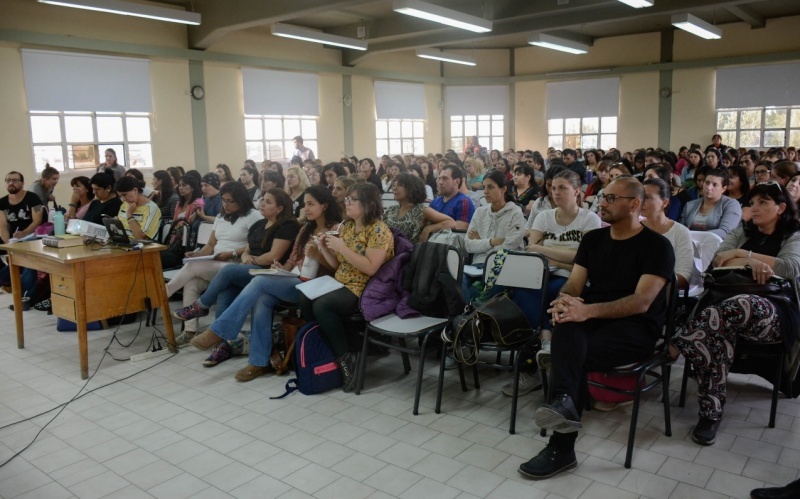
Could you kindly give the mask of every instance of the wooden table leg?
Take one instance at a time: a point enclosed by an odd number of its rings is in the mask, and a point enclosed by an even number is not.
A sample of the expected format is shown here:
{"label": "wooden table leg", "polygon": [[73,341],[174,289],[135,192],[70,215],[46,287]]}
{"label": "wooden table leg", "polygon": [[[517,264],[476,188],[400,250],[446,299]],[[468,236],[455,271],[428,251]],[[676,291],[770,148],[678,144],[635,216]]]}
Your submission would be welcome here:
{"label": "wooden table leg", "polygon": [[178,349],[176,345],[174,330],[171,318],[171,311],[169,307],[169,300],[166,293],[162,267],[159,253],[151,252],[146,254],[152,259],[153,281],[156,285],[156,289],[157,297],[155,306],[161,308],[166,330],[167,346],[171,353],[177,353]]}
{"label": "wooden table leg", "polygon": [[88,370],[88,348],[86,302],[85,273],[85,264],[81,262],[73,266],[75,289],[75,303],[76,321],[78,335],[81,376],[82,379],[87,379],[89,375]]}
{"label": "wooden table leg", "polygon": [[20,267],[13,264],[13,256],[9,256],[9,269],[13,295],[14,311],[16,327],[18,346],[19,350],[24,348],[24,329],[22,303],[22,292],[20,273]]}

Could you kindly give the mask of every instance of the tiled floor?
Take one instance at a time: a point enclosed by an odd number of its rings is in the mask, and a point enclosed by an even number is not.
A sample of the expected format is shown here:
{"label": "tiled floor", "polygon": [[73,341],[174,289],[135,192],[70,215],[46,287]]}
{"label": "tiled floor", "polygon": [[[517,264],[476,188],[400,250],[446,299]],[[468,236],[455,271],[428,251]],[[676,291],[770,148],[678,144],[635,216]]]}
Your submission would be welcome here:
{"label": "tiled floor", "polygon": [[[180,354],[126,380],[104,388],[71,403],[24,453],[0,470],[0,496],[7,498],[193,497],[448,498],[494,497],[501,498],[688,498],[747,497],[751,488],[792,481],[800,468],[800,402],[780,399],[777,429],[766,429],[768,391],[759,380],[735,375],[730,386],[727,416],[715,446],[702,448],[690,441],[689,433],[696,419],[696,401],[681,410],[676,404],[680,369],[673,375],[673,437],[663,436],[663,411],[654,392],[642,408],[632,470],[623,467],[629,412],[587,413],[577,447],[580,466],[571,473],[536,483],[521,478],[516,471],[520,463],[539,451],[544,444],[531,420],[532,409],[541,402],[541,391],[522,398],[516,436],[507,434],[510,401],[498,391],[507,378],[484,371],[481,391],[462,392],[449,371],[442,415],[434,414],[436,366],[426,372],[420,416],[412,416],[413,376],[404,377],[398,355],[370,359],[365,392],[358,396],[337,391],[317,396],[294,394],[280,401],[268,398],[282,393],[286,378],[264,377],[246,384],[237,383],[232,376],[247,361],[241,357],[209,369],[200,365],[206,354],[186,348]],[[0,406],[0,426],[41,413],[71,398],[83,384],[78,374],[76,334],[55,332],[55,318],[36,311],[26,312],[26,349],[17,350],[9,295],[0,295]],[[28,444],[50,416],[0,429],[0,462]],[[105,359],[88,389],[140,372],[163,359],[132,363]],[[112,334],[108,331],[90,333],[90,371],[94,369]],[[145,350],[151,331],[144,328],[133,347],[126,350],[115,344],[110,350],[120,359]],[[138,325],[128,325],[119,335],[124,342],[133,338]]]}

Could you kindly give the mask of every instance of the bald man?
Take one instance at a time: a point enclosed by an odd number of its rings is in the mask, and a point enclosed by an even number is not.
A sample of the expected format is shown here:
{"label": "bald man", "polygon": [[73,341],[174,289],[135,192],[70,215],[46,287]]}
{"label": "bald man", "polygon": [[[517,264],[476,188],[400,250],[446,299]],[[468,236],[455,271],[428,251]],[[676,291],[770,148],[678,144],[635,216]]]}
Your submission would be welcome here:
{"label": "bald man", "polygon": [[554,325],[551,349],[551,403],[537,408],[534,418],[538,426],[553,431],[548,444],[539,454],[520,466],[519,472],[530,479],[544,479],[577,466],[574,446],[581,424],[581,413],[585,403],[580,388],[585,372],[604,371],[615,367],[645,360],[653,354],[665,320],[667,300],[665,284],[673,279],[675,258],[672,246],[667,238],[639,224],[639,213],[644,200],[644,189],[636,179],[619,177],[607,186],[599,197],[601,219],[610,226],[585,233],[577,252],[572,273],[549,310]]}

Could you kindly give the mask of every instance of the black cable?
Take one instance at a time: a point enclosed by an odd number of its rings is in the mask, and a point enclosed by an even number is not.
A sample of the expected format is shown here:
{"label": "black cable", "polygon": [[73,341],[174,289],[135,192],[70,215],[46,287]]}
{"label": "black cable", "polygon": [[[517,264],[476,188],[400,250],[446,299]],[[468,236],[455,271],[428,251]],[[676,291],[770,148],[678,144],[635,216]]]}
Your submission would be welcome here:
{"label": "black cable", "polygon": [[[72,402],[100,388],[106,387],[134,376],[166,361],[173,357],[177,352],[157,363],[120,380],[116,380],[100,387],[94,389],[81,395],[83,391],[99,370],[100,366],[107,355],[114,357],[108,350],[115,340],[122,345],[122,344],[116,337],[123,322],[120,321],[113,333],[108,345],[104,349],[103,354],[94,371],[89,377],[84,384],[72,398],[66,402],[59,405],[50,410],[22,420],[2,426],[0,430],[16,424],[31,420],[60,408],[60,410],[46,423],[42,427],[28,444],[10,457],[0,465],[0,469],[27,450],[37,440],[39,436],[63,411]],[[143,260],[143,255],[140,253],[135,270],[135,276],[128,293],[123,311],[123,317],[126,314],[132,292],[135,286],[139,265]]]}

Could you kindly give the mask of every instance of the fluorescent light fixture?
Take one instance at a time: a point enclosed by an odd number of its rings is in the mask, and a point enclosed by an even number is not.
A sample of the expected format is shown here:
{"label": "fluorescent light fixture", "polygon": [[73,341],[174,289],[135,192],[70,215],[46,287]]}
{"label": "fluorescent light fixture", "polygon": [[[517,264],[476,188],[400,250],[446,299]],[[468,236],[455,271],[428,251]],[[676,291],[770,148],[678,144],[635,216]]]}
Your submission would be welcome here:
{"label": "fluorescent light fixture", "polygon": [[430,49],[419,49],[415,52],[418,57],[446,62],[448,62],[470,66],[476,66],[476,60],[471,57],[458,55]]}
{"label": "fluorescent light fixture", "polygon": [[271,29],[271,33],[276,36],[330,45],[364,51],[367,50],[367,42],[363,40],[355,39],[326,33],[314,30],[286,24],[277,23],[272,25]]}
{"label": "fluorescent light fixture", "polygon": [[671,22],[673,26],[705,39],[720,39],[722,36],[722,30],[704,21],[693,15],[686,13],[681,14],[676,14],[671,17]]}
{"label": "fluorescent light fixture", "polygon": [[492,31],[492,21],[486,20],[482,18],[417,0],[394,0],[393,5],[393,10],[400,13],[436,22],[450,26],[478,33],[484,33]]}
{"label": "fluorescent light fixture", "polygon": [[529,44],[541,47],[565,52],[573,54],[585,54],[588,52],[589,46],[585,44],[571,40],[569,40],[542,33],[534,33],[528,40]]}
{"label": "fluorescent light fixture", "polygon": [[119,14],[191,25],[200,25],[201,21],[201,15],[197,13],[149,5],[130,2],[123,0],[37,0],[41,3],[109,13]]}
{"label": "fluorescent light fixture", "polygon": [[641,8],[652,7],[654,4],[654,0],[618,0],[621,2],[632,7],[637,8]]}

